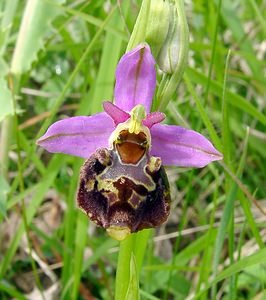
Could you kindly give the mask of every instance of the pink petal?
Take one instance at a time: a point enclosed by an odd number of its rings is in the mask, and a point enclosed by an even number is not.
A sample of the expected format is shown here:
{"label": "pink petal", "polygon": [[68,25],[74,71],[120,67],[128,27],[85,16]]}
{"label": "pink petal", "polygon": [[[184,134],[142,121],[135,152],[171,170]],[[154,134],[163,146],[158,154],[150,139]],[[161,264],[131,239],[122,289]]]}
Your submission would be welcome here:
{"label": "pink petal", "polygon": [[112,119],[105,113],[99,113],[92,116],[83,116],[73,117],[58,121],[51,125],[43,136],[37,140],[37,144],[41,146],[50,152],[59,153],[57,152],[88,158],[97,148],[104,147],[108,147],[108,139],[114,129],[114,124]]}
{"label": "pink petal", "polygon": [[121,59],[117,67],[116,72],[115,97],[115,104],[123,110],[128,112],[138,104],[142,104],[145,108],[146,112],[150,112],[151,105],[154,92],[156,85],[156,78],[155,61],[147,44],[141,44],[131,51],[125,54]]}
{"label": "pink petal", "polygon": [[105,111],[113,120],[115,124],[116,125],[117,125],[124,122],[128,119],[130,118],[130,114],[127,113],[112,103],[108,101],[104,101],[106,102],[103,102],[103,107]]}
{"label": "pink petal", "polygon": [[213,161],[220,160],[223,158],[222,154],[216,150],[212,144],[205,137],[200,134],[196,132],[179,126],[167,125],[156,124],[151,128],[152,144],[151,154],[154,156],[160,156],[164,165],[174,165],[182,167],[198,167],[200,168],[205,166],[209,163]]}
{"label": "pink petal", "polygon": [[146,119],[142,121],[143,125],[144,125],[149,128],[150,128],[154,125],[163,121],[165,118],[166,117],[164,113],[158,112],[152,112],[147,115]]}

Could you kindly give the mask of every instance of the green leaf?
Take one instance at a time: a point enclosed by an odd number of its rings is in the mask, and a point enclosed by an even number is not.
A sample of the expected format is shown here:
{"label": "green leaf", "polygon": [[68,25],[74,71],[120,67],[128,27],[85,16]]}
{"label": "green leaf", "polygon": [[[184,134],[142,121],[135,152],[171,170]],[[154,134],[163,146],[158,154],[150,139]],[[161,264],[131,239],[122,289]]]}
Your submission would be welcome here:
{"label": "green leaf", "polygon": [[195,295],[196,296],[192,299],[197,299],[207,290],[214,284],[215,284],[240,272],[251,266],[261,264],[266,262],[266,250],[264,247],[264,249],[257,251],[255,254],[245,257],[242,259],[231,265],[219,273],[202,291]]}
{"label": "green leaf", "polygon": [[[40,49],[44,48],[44,39],[47,35],[51,27],[51,22],[62,12],[53,3],[47,2],[43,0],[28,0],[25,8],[23,17],[19,32],[17,41],[11,65],[11,72],[15,74],[21,74],[28,71],[30,69],[31,65],[37,58],[37,54]],[[62,4],[65,0],[55,0],[55,4]]]}
{"label": "green leaf", "polygon": [[[243,97],[240,95],[235,93],[228,90],[226,93],[227,93],[227,98],[228,104],[238,108],[242,111],[252,116],[262,123],[264,125],[266,125],[266,119],[265,115],[261,112],[260,113],[259,109],[249,102]],[[188,67],[186,70],[186,74],[190,81],[195,83],[200,84],[206,88],[207,82],[207,77],[201,72],[200,72],[193,68]],[[221,97],[223,90],[222,84],[215,80],[210,80],[210,92],[219,97]]]}
{"label": "green leaf", "polygon": [[[9,38],[13,23],[13,21],[15,14],[16,13],[19,0],[6,0],[4,4],[2,4],[3,6],[3,11],[1,12],[1,16],[0,37],[0,56],[2,56],[6,54],[6,49],[9,42]],[[1,67],[0,72],[1,74],[3,71]]]}
{"label": "green leaf", "polygon": [[8,193],[10,188],[7,182],[3,176],[1,174],[0,177],[0,214],[4,216],[5,218],[6,212],[7,195]]}
{"label": "green leaf", "polygon": [[130,51],[131,50],[139,44],[145,41],[146,30],[148,18],[149,18],[150,4],[150,0],[145,0],[147,1],[143,1],[140,10],[131,35],[130,39],[128,43],[126,52]]}
{"label": "green leaf", "polygon": [[4,78],[0,78],[0,108],[1,106],[0,115],[0,123],[6,116],[14,114],[13,113],[12,96],[10,91],[8,88],[7,83]]}
{"label": "green leaf", "polygon": [[126,296],[126,300],[138,300],[140,299],[139,290],[139,284],[138,275],[135,257],[134,256],[132,252],[130,260],[130,275],[128,287]]}

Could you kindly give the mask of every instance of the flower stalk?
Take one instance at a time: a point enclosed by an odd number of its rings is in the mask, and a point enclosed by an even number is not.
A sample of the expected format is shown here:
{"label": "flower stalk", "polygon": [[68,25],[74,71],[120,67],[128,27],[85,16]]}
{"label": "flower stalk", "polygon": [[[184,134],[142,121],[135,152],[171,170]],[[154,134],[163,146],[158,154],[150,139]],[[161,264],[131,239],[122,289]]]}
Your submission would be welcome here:
{"label": "flower stalk", "polygon": [[115,294],[115,300],[125,300],[126,298],[130,280],[130,263],[132,255],[134,255],[133,249],[134,247],[134,237],[133,235],[129,235],[126,239],[120,242],[120,245],[118,259],[116,275]]}

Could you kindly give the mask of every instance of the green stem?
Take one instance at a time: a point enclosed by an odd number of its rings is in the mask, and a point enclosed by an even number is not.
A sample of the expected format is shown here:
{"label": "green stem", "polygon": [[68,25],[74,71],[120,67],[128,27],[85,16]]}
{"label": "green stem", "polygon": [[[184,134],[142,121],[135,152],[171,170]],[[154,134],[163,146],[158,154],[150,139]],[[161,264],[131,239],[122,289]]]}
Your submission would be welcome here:
{"label": "green stem", "polygon": [[12,139],[10,137],[12,132],[13,124],[13,117],[11,116],[7,116],[4,120],[2,124],[1,131],[1,141],[0,158],[1,174],[4,178],[8,179],[8,170],[9,160],[8,156],[10,144]]}
{"label": "green stem", "polygon": [[146,29],[149,16],[150,4],[150,0],[143,0],[138,17],[137,18],[134,28],[129,41],[128,44],[126,52],[131,50],[139,44],[145,41],[146,33]]}
{"label": "green stem", "polygon": [[137,233],[134,240],[134,253],[136,261],[137,272],[139,276],[139,274],[141,270],[147,246],[149,240],[152,236],[153,230],[151,229],[146,229]]}
{"label": "green stem", "polygon": [[133,252],[134,240],[134,236],[131,234],[124,240],[120,242],[120,247],[118,259],[116,276],[115,295],[115,300],[125,300],[128,288],[130,277],[130,262],[131,256]]}

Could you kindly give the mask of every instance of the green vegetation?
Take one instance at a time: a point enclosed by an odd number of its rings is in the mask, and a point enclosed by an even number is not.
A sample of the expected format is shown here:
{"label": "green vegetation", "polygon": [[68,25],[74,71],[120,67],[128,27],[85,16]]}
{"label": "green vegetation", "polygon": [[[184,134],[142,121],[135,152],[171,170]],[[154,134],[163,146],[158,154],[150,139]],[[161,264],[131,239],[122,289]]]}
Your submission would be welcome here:
{"label": "green vegetation", "polygon": [[[76,206],[76,193],[82,159],[60,154],[51,154],[36,146],[35,142],[55,120],[76,115],[89,115],[102,110],[102,100],[112,100],[116,64],[126,50],[142,1],[138,0],[127,1],[1,0],[0,5],[0,241],[0,299],[51,299],[52,294],[57,299],[115,299],[115,287],[126,292],[128,299],[235,299],[266,299],[266,230],[266,59],[266,2],[262,0],[234,1],[184,1],[190,34],[190,49],[188,63],[183,77],[168,106],[162,105],[168,124],[180,125],[198,131],[207,137],[224,156],[223,161],[213,163],[202,169],[166,168],[171,186],[172,200],[171,214],[167,223],[155,230],[144,230],[122,242],[119,254],[119,243],[111,239],[104,230],[95,226]],[[121,269],[115,284],[117,266]],[[154,101],[159,107],[160,98]],[[162,80],[158,71],[158,83]],[[135,255],[127,251],[130,247]],[[129,288],[122,283],[129,282]]]}

